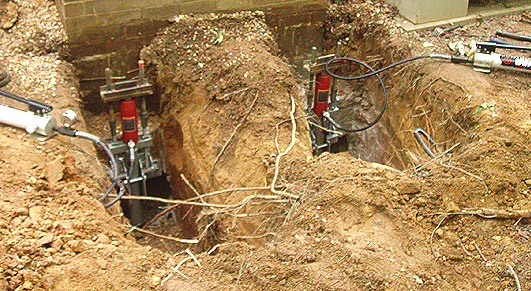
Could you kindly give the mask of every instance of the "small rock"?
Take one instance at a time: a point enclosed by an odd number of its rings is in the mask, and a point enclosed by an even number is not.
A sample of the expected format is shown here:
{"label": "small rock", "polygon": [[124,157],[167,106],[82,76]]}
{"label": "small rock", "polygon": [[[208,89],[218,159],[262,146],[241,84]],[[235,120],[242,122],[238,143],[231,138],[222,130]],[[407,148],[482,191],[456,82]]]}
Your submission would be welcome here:
{"label": "small rock", "polygon": [[57,224],[56,228],[67,234],[71,234],[74,233],[74,229],[71,221],[62,221],[58,223]]}
{"label": "small rock", "polygon": [[27,181],[29,184],[33,185],[37,182],[37,178],[36,178],[32,176],[33,177],[28,178]]}
{"label": "small rock", "polygon": [[97,259],[95,262],[101,269],[106,270],[108,266],[108,262],[103,259]]}
{"label": "small rock", "polygon": [[22,286],[23,289],[26,290],[31,290],[33,286],[33,284],[29,281],[25,281],[23,285]]}
{"label": "small rock", "polygon": [[410,194],[415,194],[420,192],[422,185],[420,181],[408,180],[404,180],[406,181],[399,181],[396,186],[398,192],[403,195]]}
{"label": "small rock", "polygon": [[427,199],[423,197],[419,197],[415,202],[414,204],[417,206],[423,207],[427,205]]}
{"label": "small rock", "polygon": [[417,275],[413,275],[412,277],[418,284],[422,284],[424,283],[422,279],[418,276]]}
{"label": "small rock", "polygon": [[84,241],[77,240],[67,241],[67,245],[73,252],[78,253],[82,252],[85,250],[86,246],[84,242]]}
{"label": "small rock", "polygon": [[54,238],[54,235],[52,233],[48,233],[41,238],[37,240],[35,244],[36,244],[37,247],[40,247],[44,245],[47,245],[53,242]]}
{"label": "small rock", "polygon": [[11,222],[12,227],[16,228],[17,227],[22,223],[22,219],[19,217],[15,217]]}
{"label": "small rock", "polygon": [[46,178],[49,183],[53,185],[62,179],[63,179],[64,165],[62,164],[61,157],[58,157],[47,165]]}
{"label": "small rock", "polygon": [[0,25],[2,29],[7,30],[14,26],[18,19],[18,5],[13,2],[9,1],[4,8],[3,12],[2,10],[2,15],[0,15]]}
{"label": "small rock", "polygon": [[96,243],[101,244],[109,244],[111,243],[111,239],[109,237],[104,234],[100,234],[96,240]]}
{"label": "small rock", "polygon": [[37,221],[41,220],[44,214],[44,208],[41,206],[35,206],[29,209],[29,215],[32,220]]}
{"label": "small rock", "polygon": [[153,276],[152,278],[152,282],[154,286],[156,286],[160,285],[161,281],[161,277],[157,276]]}
{"label": "small rock", "polygon": [[60,250],[61,248],[64,244],[63,240],[60,238],[56,238],[51,245],[53,249]]}
{"label": "small rock", "polygon": [[446,203],[445,207],[446,211],[452,213],[456,212],[460,212],[460,210],[458,206],[452,201],[448,201],[450,202]]}
{"label": "small rock", "polygon": [[464,256],[462,252],[458,249],[449,247],[444,250],[444,254],[448,260],[455,261],[457,262],[463,260],[464,258]]}

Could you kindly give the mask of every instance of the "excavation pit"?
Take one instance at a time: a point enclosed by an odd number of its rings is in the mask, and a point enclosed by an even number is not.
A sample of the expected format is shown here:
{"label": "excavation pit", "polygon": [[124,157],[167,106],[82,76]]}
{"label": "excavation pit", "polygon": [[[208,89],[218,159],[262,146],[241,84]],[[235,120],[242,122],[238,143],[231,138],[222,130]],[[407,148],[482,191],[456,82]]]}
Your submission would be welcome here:
{"label": "excavation pit", "polygon": [[[478,290],[518,288],[529,289],[530,251],[530,159],[529,75],[499,71],[488,74],[475,72],[469,66],[424,60],[382,73],[390,95],[386,116],[395,146],[406,164],[368,163],[346,153],[312,155],[305,121],[304,98],[287,62],[271,56],[278,52],[263,43],[263,33],[256,44],[245,38],[242,50],[235,39],[247,35],[228,26],[224,41],[214,47],[219,25],[206,34],[201,53],[190,40],[200,38],[208,26],[227,24],[234,16],[215,21],[182,19],[181,25],[172,28],[179,37],[155,44],[143,54],[160,89],[151,114],[151,129],[164,128],[175,137],[164,139],[174,151],[172,182],[182,174],[200,194],[211,193],[198,216],[196,237],[209,243],[197,247],[194,242],[176,242],[172,239],[184,239],[187,233],[170,218],[136,241],[131,236],[140,233],[112,209],[106,209],[95,199],[102,192],[96,183],[104,163],[97,163],[91,142],[59,135],[44,142],[27,139],[23,131],[0,125],[0,175],[2,179],[0,230],[1,273],[0,289],[65,290],[163,290],[247,289],[252,290],[438,290]],[[437,39],[430,30],[408,33],[397,27],[392,8],[375,1],[358,1],[330,6],[329,52],[334,52],[334,42],[346,43],[345,55],[369,62],[375,69],[417,54],[446,52],[448,41],[489,36],[501,27],[529,35],[531,31],[520,15],[478,20]],[[51,1],[17,1],[23,12],[17,24],[7,32],[0,29],[3,65],[15,80],[2,89],[55,106],[53,112],[78,108],[72,65],[60,58],[57,47],[65,41],[57,33],[58,16],[43,17],[55,11]],[[412,134],[416,128],[424,128],[441,147],[442,156],[431,160],[417,144]],[[84,119],[103,128],[77,128],[96,134],[108,132],[106,116],[97,114]],[[374,107],[379,108],[378,86],[361,90],[375,94]],[[254,21],[243,14],[238,25],[246,28]],[[237,62],[230,58],[255,54],[260,57]],[[295,96],[296,110],[291,118],[291,96]],[[49,175],[52,171],[64,174],[58,180]],[[293,139],[295,146],[285,155],[277,154],[285,152]],[[258,199],[258,197],[281,195],[280,199]],[[359,74],[354,67],[344,74]],[[292,120],[297,127],[293,135]]]}
{"label": "excavation pit", "polygon": [[[147,73],[156,85],[156,96],[148,103],[152,118],[150,128],[163,133],[156,141],[155,155],[163,160],[171,191],[150,192],[159,197],[200,202],[199,195],[223,189],[253,187],[259,189],[250,191],[230,191],[210,196],[203,202],[224,205],[236,205],[247,197],[271,194],[267,187],[275,179],[276,158],[280,151],[288,146],[293,138],[297,142],[289,154],[289,160],[310,159],[312,153],[309,129],[305,118],[308,113],[307,99],[300,87],[308,86],[309,80],[296,74],[285,58],[281,58],[274,35],[259,12],[243,12],[226,15],[185,15],[178,17],[176,22],[161,31],[151,44],[143,49],[140,56],[147,64]],[[466,93],[453,84],[448,87],[444,80],[420,81],[420,63],[410,63],[381,74],[388,92],[387,109],[376,125],[363,132],[345,134],[344,144],[338,146],[334,152],[346,151],[353,157],[403,170],[422,164],[430,159],[413,137],[416,128],[423,128],[437,143],[439,155],[465,138],[464,132],[473,125],[470,108],[456,110],[455,102],[441,96],[454,95],[455,100],[466,98]],[[203,238],[202,247],[206,249],[225,239],[239,237],[260,244],[272,238],[267,236],[289,215],[288,207],[257,203],[243,207],[248,213],[244,215],[232,210],[228,213],[215,208],[181,205],[166,214],[180,222],[173,228],[182,238]],[[382,43],[382,39],[387,39],[391,33],[368,19],[347,36],[334,29],[349,11],[337,11],[331,15],[330,29],[323,33],[330,44],[322,53],[337,51],[335,44],[339,41],[343,42],[342,55],[362,60],[377,68],[410,56],[399,44]],[[345,127],[354,129],[366,126],[380,114],[384,104],[382,86],[376,78],[372,77],[358,81],[338,81],[338,111],[332,113],[334,118]],[[344,63],[338,72],[342,75],[359,75],[368,72],[351,63]],[[153,204],[146,209],[146,222],[171,205]],[[296,132],[291,132],[291,97],[293,97]],[[225,38],[218,45],[212,42],[221,30]],[[432,119],[446,120],[437,126],[430,123]],[[369,28],[374,28],[370,34],[356,34]],[[164,234],[171,234],[171,228],[166,228]]]}

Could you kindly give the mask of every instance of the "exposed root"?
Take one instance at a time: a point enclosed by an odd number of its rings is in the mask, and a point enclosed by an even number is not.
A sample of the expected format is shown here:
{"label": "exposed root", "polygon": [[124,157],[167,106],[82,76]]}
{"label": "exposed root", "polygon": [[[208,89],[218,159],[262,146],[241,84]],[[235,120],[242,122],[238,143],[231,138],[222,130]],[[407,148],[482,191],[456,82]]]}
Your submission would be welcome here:
{"label": "exposed root", "polygon": [[197,266],[201,268],[202,267],[200,263],[193,253],[191,252],[189,248],[188,247],[185,251],[194,261],[197,265]]}
{"label": "exposed root", "polygon": [[477,244],[475,241],[473,244],[476,249],[480,255],[480,256],[483,260],[483,261],[487,262],[488,261]]}
{"label": "exposed root", "polygon": [[511,275],[512,275],[515,281],[516,286],[518,291],[522,291],[521,285],[519,280],[518,276],[511,265],[509,264],[507,264],[507,266]]}
{"label": "exposed root", "polygon": [[495,218],[502,219],[514,219],[531,218],[531,211],[527,210],[499,210],[483,208],[478,209],[464,209],[459,212],[449,213],[442,213],[426,214],[429,215],[475,215],[484,218],[491,219]]}
{"label": "exposed root", "polygon": [[289,200],[283,199],[279,196],[267,195],[254,195],[252,196],[248,196],[239,203],[233,204],[224,204],[204,203],[191,201],[166,199],[157,197],[147,196],[124,196],[120,199],[131,200],[138,200],[155,201],[163,203],[179,205],[187,205],[205,207],[221,208],[230,209],[234,209],[245,205],[249,203],[250,201],[255,199],[260,200],[266,200],[271,203],[283,203],[291,201]]}
{"label": "exposed root", "polygon": [[451,169],[457,170],[467,175],[479,180],[483,185],[485,189],[485,194],[491,193],[490,192],[490,190],[487,185],[483,178],[480,177],[467,171],[457,167],[449,165],[447,165],[441,162],[440,165]]}
{"label": "exposed root", "polygon": [[428,89],[437,81],[443,79],[440,77],[433,79],[427,86],[422,89],[417,98],[415,102],[412,107],[412,108],[410,112],[410,117],[413,117],[413,113],[420,99],[420,98],[424,92]]}
{"label": "exposed root", "polygon": [[203,198],[198,191],[186,178],[182,173],[180,176],[181,178],[194,193],[197,197],[202,203],[206,203],[206,202]]}
{"label": "exposed root", "polygon": [[444,215],[440,222],[438,224],[432,232],[430,238],[430,248],[432,253],[436,260],[440,257],[435,253],[435,251],[433,247],[433,239],[434,235],[437,230],[442,224],[446,219],[448,216],[449,215]]}
{"label": "exposed root", "polygon": [[[294,114],[296,109],[294,97],[290,94],[291,102],[291,108],[290,115],[292,126],[292,132],[291,141],[289,145],[284,152],[279,152],[276,157],[275,166],[275,173],[271,183],[270,190],[273,194],[285,196],[294,199],[299,199],[299,196],[284,191],[280,191],[275,189],[275,185],[277,181],[279,173],[280,163],[281,158],[285,155],[294,147],[296,139],[296,132],[297,128]],[[278,134],[275,138],[275,144],[278,150],[279,149],[278,142]]]}
{"label": "exposed root", "polygon": [[326,128],[316,123],[309,120],[308,121],[309,124],[318,128],[324,131],[341,135],[342,137],[345,133],[340,131],[336,131],[331,129]]}
{"label": "exposed root", "polygon": [[175,241],[180,243],[195,244],[199,243],[199,240],[195,239],[183,239],[174,237],[166,236],[154,233],[137,227],[129,226],[132,229],[129,231],[135,231],[154,236],[160,238],[164,239],[169,240]]}

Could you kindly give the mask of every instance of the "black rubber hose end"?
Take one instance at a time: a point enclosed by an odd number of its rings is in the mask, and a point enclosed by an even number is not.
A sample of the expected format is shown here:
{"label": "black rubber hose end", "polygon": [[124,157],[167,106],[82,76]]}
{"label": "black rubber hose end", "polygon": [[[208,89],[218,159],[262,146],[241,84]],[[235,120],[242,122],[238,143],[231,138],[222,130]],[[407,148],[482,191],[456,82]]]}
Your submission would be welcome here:
{"label": "black rubber hose end", "polygon": [[71,129],[64,127],[54,127],[53,130],[61,134],[69,136],[75,136],[77,130]]}

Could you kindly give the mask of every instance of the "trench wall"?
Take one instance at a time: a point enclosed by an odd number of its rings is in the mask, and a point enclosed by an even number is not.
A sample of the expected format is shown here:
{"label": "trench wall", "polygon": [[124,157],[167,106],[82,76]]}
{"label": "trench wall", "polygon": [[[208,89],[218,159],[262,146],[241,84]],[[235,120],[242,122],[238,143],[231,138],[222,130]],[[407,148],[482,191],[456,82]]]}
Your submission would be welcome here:
{"label": "trench wall", "polygon": [[[142,47],[150,42],[159,29],[167,25],[169,19],[178,14],[232,12],[247,10],[260,10],[265,12],[268,24],[275,30],[282,51],[296,54],[309,49],[313,46],[321,46],[322,37],[314,37],[319,32],[325,18],[328,2],[324,0],[296,0],[292,1],[280,0],[156,0],[55,0],[69,39],[69,47],[71,56],[85,72],[94,72],[95,75],[84,75],[89,78],[103,75],[103,68],[98,67],[110,66],[117,73],[124,73],[134,67],[138,58],[138,52]],[[100,68],[95,70],[90,67]]]}

